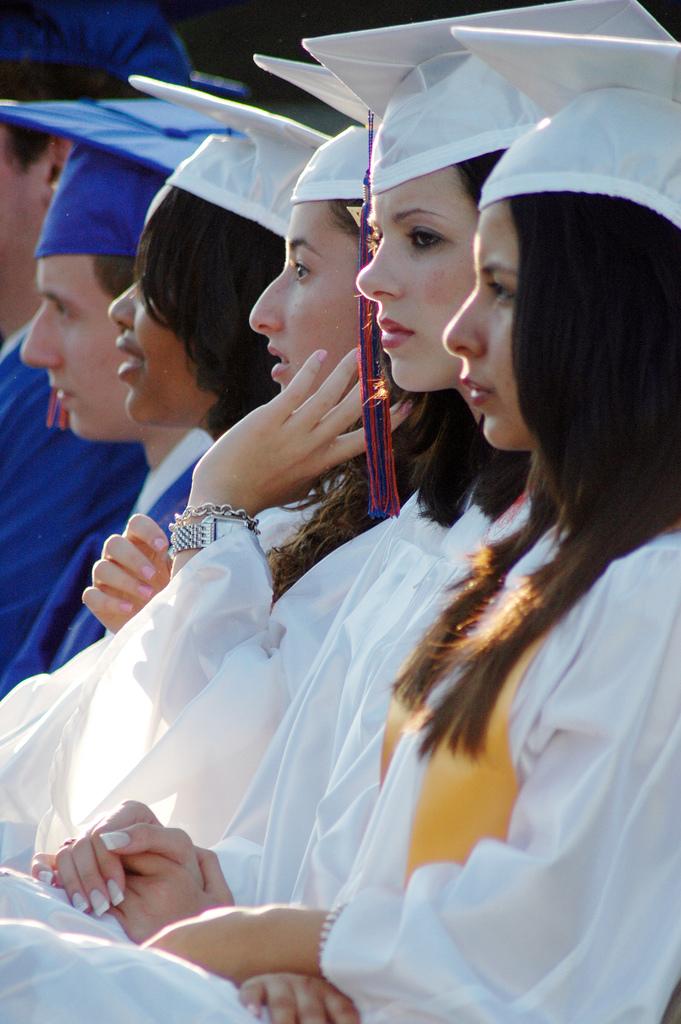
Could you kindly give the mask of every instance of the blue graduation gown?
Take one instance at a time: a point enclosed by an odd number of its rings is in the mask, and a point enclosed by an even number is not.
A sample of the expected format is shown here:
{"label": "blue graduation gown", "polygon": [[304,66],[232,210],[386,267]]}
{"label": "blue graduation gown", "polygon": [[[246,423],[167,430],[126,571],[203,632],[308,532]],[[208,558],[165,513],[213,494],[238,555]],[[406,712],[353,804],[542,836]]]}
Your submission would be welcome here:
{"label": "blue graduation gown", "polygon": [[[110,533],[123,531],[127,516],[105,532],[98,531],[86,539],[70,561],[17,654],[0,677],[0,698],[23,679],[38,673],[56,670],[86,647],[98,641],[104,634],[104,627],[81,603],[82,592],[90,582],[92,565],[100,556],[103,542]],[[166,490],[147,513],[168,533],[168,523],[186,507],[191,486],[193,465],[183,472]]]}
{"label": "blue graduation gown", "polygon": [[[0,552],[0,672],[6,667],[18,651],[57,580],[82,542],[96,531],[110,531],[124,520],[140,489],[147,469],[142,447],[137,444],[84,442],[69,431],[49,430],[44,426],[49,396],[47,373],[22,365],[18,346],[0,362]],[[64,628],[80,606],[80,595],[64,622]]]}

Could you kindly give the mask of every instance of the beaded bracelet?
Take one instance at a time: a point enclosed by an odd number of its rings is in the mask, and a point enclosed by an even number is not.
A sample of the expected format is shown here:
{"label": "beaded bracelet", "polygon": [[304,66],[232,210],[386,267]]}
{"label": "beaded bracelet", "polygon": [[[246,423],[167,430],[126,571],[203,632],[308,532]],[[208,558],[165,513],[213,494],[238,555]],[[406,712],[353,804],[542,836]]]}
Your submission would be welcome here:
{"label": "beaded bracelet", "polygon": [[169,525],[170,532],[189,523],[190,519],[199,518],[210,515],[220,519],[240,521],[251,531],[258,534],[258,520],[250,516],[244,508],[236,509],[228,504],[219,505],[212,503],[205,503],[198,506],[189,506],[180,514],[175,513],[175,521]]}
{"label": "beaded bracelet", "polygon": [[327,913],[322,924],[319,938],[318,951],[318,965],[321,976],[328,981],[322,967],[322,961],[324,950],[330,934],[331,930],[345,908],[346,904],[344,903],[338,905]]}

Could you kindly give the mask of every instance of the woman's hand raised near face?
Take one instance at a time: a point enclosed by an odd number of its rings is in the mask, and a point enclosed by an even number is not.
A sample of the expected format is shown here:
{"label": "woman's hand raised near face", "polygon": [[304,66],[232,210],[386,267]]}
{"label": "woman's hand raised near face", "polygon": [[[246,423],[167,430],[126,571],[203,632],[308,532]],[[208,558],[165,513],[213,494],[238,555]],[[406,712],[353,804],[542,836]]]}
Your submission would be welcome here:
{"label": "woman's hand raised near face", "polygon": [[92,572],[92,585],[85,590],[82,597],[83,602],[106,628],[115,633],[168,584],[170,576],[170,561],[167,553],[168,542],[165,534],[155,521],[141,514],[131,516],[123,535],[113,534],[104,543],[101,559],[94,564]]}
{"label": "woman's hand raised near face", "polygon": [[[304,497],[316,481],[327,471],[346,462],[365,449],[363,429],[349,429],[360,419],[361,413],[356,354],[348,353],[321,385],[317,387],[318,374],[327,353],[319,351],[311,355],[288,386],[270,402],[249,414],[220,438],[202,458],[195,469],[190,504],[196,506],[207,501],[245,509],[252,517],[267,508],[283,505]],[[394,427],[404,419],[405,413],[401,409],[394,414]]]}

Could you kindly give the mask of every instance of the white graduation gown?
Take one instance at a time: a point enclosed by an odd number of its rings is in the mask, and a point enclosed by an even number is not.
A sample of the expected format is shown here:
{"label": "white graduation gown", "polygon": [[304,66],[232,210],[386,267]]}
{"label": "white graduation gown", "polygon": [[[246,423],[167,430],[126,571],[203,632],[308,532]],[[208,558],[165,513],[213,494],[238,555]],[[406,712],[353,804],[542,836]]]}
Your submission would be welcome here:
{"label": "white graduation gown", "polygon": [[[478,842],[464,866],[445,863],[420,866],[404,889],[410,831],[424,770],[413,734],[400,741],[350,878],[338,900],[347,904],[329,934],[323,961],[325,973],[357,1003],[364,1024],[512,1024],[651,1024],[658,1021],[681,971],[681,821],[674,805],[681,767],[681,535],[661,536],[611,567],[542,645],[519,686],[511,708],[509,732],[512,757],[520,785],[507,840]],[[0,926],[0,1001],[7,1024],[24,1021],[29,1010],[50,1011],[49,1020],[119,1021],[122,1007],[142,1021],[153,990],[155,1019],[167,1019],[181,987],[183,1019],[245,1022],[226,982],[192,983],[181,965],[143,950],[66,937],[19,922]],[[548,546],[544,542],[518,567],[509,584],[544,560]],[[0,878],[0,915],[4,909],[3,890],[11,880]],[[73,999],[74,991],[83,993],[83,1014]]]}
{"label": "white graduation gown", "polygon": [[[63,680],[66,696],[58,712],[46,711],[27,744],[18,737],[0,769],[4,798],[0,795],[0,817],[19,824],[20,828],[2,827],[4,861],[26,867],[26,851],[17,852],[16,835],[44,815],[36,847],[49,850],[125,798],[134,797],[151,804],[165,822],[186,828],[199,843],[207,845],[219,838],[298,683],[302,678],[339,606],[373,543],[373,530],[354,540],[318,564],[272,608],[270,574],[260,545],[249,531],[236,523],[222,539],[195,556],[169,586],[111,640],[90,672]],[[274,510],[263,517],[263,545],[282,542],[282,522],[290,532],[300,520],[288,510]],[[30,803],[14,791],[13,779],[35,774]],[[31,679],[18,688],[41,686]],[[48,742],[38,741],[37,732],[48,736]]]}
{"label": "white graduation gown", "polygon": [[[681,821],[674,805],[681,771],[681,534],[665,535],[615,563],[544,642],[519,687],[511,709],[509,738],[520,789],[506,842],[480,841],[464,866],[442,863],[420,867],[403,889],[411,824],[425,766],[417,755],[418,735],[401,740],[350,880],[337,899],[348,904],[330,934],[324,957],[326,975],[355,999],[365,1022],[438,1024],[572,1024],[657,1023],[681,971]],[[517,571],[531,570],[541,553],[541,543]]]}
{"label": "white graduation gown", "polygon": [[[325,792],[316,809],[314,826],[290,897],[292,901],[323,908],[333,905],[340,889],[349,876],[351,866],[364,835],[379,792],[380,763],[389,696],[396,674],[394,659],[389,657],[369,679],[356,708],[344,707],[344,714],[353,714],[353,721],[340,733],[343,737]],[[439,571],[431,570],[429,585],[438,584],[416,602],[417,612],[412,621],[396,624],[396,631],[405,630],[394,654],[400,654],[400,647],[413,650],[448,600],[452,588],[468,571],[470,554],[482,543],[492,542],[517,529],[526,516],[527,506],[516,505],[492,525],[476,508],[471,508],[449,531],[443,545],[443,554],[449,571],[441,576]]]}

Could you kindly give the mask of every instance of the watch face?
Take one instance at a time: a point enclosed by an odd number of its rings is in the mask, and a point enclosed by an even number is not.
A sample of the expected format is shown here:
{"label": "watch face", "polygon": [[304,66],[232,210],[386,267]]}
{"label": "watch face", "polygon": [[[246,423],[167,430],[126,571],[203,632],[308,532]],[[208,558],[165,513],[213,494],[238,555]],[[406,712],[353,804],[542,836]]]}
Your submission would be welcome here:
{"label": "watch face", "polygon": [[230,530],[233,524],[234,520],[230,519],[214,519],[214,539],[218,539],[226,535]]}

